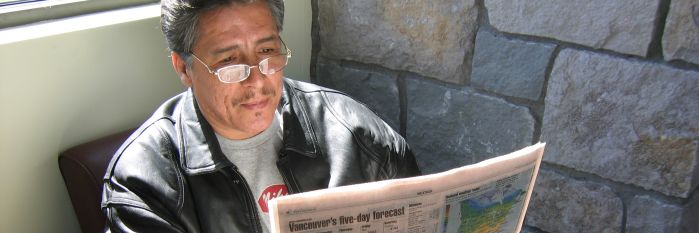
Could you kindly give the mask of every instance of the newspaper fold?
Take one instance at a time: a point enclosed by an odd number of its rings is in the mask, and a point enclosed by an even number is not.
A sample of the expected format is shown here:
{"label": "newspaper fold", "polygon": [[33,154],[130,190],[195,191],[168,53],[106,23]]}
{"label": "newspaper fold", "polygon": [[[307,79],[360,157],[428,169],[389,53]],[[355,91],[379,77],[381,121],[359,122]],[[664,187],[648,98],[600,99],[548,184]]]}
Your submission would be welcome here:
{"label": "newspaper fold", "polygon": [[280,197],[270,201],[270,219],[273,232],[281,233],[314,232],[435,232],[520,232],[543,154],[545,143],[538,143],[515,152],[444,172],[416,177],[381,181],[320,190]]}

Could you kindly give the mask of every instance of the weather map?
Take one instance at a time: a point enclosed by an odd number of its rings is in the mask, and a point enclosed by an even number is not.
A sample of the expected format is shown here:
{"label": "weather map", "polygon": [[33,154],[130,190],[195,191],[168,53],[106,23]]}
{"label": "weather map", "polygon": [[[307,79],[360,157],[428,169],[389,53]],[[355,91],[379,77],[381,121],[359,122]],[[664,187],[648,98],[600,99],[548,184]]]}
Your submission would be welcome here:
{"label": "weather map", "polygon": [[501,179],[488,185],[448,195],[446,202],[443,223],[443,233],[510,233],[515,231],[520,219],[528,186],[533,170],[528,170],[523,172]]}

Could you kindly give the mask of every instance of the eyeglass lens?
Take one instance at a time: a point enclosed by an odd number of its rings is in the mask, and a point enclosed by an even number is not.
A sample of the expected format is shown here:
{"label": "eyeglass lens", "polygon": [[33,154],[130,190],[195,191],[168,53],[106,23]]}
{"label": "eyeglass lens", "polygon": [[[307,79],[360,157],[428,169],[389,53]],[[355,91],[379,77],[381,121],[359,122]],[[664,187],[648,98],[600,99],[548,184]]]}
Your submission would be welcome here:
{"label": "eyeglass lens", "polygon": [[[251,71],[251,67],[247,65],[234,65],[222,68],[218,72],[219,78],[224,82],[237,82],[241,81],[245,79],[249,76]],[[273,74],[279,71],[284,68],[287,64],[288,59],[286,54],[280,54],[265,59],[260,62],[257,66],[252,66],[258,68],[262,74],[268,75]]]}

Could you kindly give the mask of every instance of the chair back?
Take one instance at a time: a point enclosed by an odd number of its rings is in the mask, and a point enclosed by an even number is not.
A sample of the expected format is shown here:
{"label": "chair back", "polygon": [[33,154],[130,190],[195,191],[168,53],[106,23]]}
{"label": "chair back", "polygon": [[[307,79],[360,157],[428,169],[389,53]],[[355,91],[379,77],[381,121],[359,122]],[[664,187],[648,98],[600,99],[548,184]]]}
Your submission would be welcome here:
{"label": "chair back", "polygon": [[102,179],[106,171],[108,165],[113,155],[127,138],[133,130],[129,130],[123,132],[108,136],[72,147],[61,153],[58,158],[59,167],[69,194],[73,207],[78,219],[81,229],[83,233],[104,232],[106,219],[100,207],[102,194]]}

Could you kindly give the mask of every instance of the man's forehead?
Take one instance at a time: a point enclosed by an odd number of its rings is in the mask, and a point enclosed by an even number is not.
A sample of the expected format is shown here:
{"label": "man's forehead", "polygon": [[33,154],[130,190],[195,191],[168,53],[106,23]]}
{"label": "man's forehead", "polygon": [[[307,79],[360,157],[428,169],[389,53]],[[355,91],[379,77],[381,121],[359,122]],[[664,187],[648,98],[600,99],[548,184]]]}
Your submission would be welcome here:
{"label": "man's forehead", "polygon": [[[238,42],[233,41],[229,44],[221,44],[220,46],[212,48],[211,53],[211,54],[216,55],[224,53],[226,53],[237,50],[241,50],[246,47],[245,46],[242,41]],[[265,45],[278,41],[279,37],[279,36],[275,34],[276,35],[271,35],[261,38],[258,39],[253,42],[253,46]]]}
{"label": "man's forehead", "polygon": [[263,4],[254,4],[232,5],[223,6],[205,13],[199,18],[198,41],[194,46],[207,51],[199,51],[205,53],[218,54],[234,50],[238,50],[252,46],[268,43],[272,41],[278,40],[279,36],[276,24],[267,6]]}

